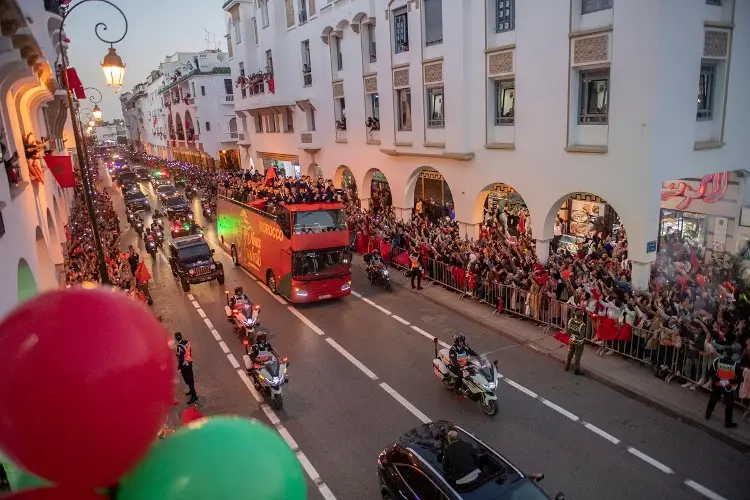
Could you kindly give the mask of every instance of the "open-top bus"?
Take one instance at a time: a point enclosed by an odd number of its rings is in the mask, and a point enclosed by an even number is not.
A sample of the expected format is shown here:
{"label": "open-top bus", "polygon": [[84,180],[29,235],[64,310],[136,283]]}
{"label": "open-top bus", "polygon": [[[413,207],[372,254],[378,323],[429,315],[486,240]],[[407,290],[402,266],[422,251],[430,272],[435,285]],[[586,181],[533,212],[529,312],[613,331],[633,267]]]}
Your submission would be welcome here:
{"label": "open-top bus", "polygon": [[347,296],[351,294],[351,255],[345,209],[341,203],[312,203],[279,205],[267,204],[265,200],[257,200],[248,204],[244,204],[220,194],[217,201],[217,230],[220,243],[230,254],[235,264],[243,267],[268,286],[272,290],[294,303],[314,302]]}

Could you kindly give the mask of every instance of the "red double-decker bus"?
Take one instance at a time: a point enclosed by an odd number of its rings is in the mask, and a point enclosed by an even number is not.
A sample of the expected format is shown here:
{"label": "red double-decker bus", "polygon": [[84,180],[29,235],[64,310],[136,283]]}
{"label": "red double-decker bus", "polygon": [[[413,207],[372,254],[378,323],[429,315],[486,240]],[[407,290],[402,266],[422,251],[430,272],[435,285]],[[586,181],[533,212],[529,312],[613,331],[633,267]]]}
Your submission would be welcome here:
{"label": "red double-decker bus", "polygon": [[248,204],[244,204],[220,194],[217,201],[217,230],[220,243],[230,254],[235,264],[240,265],[268,285],[270,289],[294,303],[307,303],[348,296],[351,292],[351,255],[345,209],[341,203],[269,204],[264,200],[258,200]]}

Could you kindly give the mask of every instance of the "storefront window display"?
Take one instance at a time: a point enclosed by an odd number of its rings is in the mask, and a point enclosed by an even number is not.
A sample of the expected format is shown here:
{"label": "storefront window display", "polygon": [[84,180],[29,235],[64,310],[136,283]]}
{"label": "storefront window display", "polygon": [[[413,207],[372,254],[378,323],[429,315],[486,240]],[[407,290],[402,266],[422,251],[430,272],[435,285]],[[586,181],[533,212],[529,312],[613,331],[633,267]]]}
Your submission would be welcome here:
{"label": "storefront window display", "polygon": [[660,234],[660,239],[662,244],[667,235],[676,235],[687,240],[692,245],[701,248],[705,248],[707,239],[708,225],[708,220],[707,215],[690,212],[662,209],[661,211]]}
{"label": "storefront window display", "polygon": [[272,155],[264,154],[262,157],[264,170],[274,168],[280,177],[295,178],[301,177],[301,168],[299,162],[299,158],[296,156]]}

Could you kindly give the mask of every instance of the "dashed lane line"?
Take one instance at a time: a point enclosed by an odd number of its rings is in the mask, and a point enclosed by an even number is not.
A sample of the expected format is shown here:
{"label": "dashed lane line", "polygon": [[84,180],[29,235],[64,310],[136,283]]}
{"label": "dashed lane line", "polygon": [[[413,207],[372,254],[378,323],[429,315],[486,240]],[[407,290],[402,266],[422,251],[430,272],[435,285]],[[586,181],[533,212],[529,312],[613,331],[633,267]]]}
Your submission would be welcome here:
{"label": "dashed lane line", "polygon": [[326,337],[325,341],[330,345],[345,358],[349,361],[361,371],[369,378],[374,381],[378,380],[378,376],[368,368],[355,357],[334,340],[330,337]]}
{"label": "dashed lane line", "polygon": [[[285,427],[276,414],[257,391],[243,369],[241,369],[238,361],[215,329],[208,327],[224,353],[227,354],[227,358],[230,363],[247,389],[256,401],[270,422],[282,438],[293,451],[305,472],[325,500],[336,500],[335,496]],[[198,304],[192,294],[188,294],[188,298]],[[196,311],[200,314],[202,310],[199,305],[196,305]],[[206,320],[205,315],[200,315]]]}
{"label": "dashed lane line", "polygon": [[196,309],[199,315],[202,319],[206,319],[206,315],[202,308],[198,308]]}
{"label": "dashed lane line", "polygon": [[[504,381],[510,386],[532,398],[537,400],[549,408],[572,421],[580,424],[591,432],[617,446],[621,444],[621,440],[591,423],[583,421],[579,416],[540,396],[535,392],[510,379],[498,374],[497,378]],[[392,313],[370,299],[356,292],[352,292],[352,295],[375,308],[383,312],[387,311],[387,315],[391,317],[425,337],[433,341],[436,337],[406,320]],[[634,456],[665,474],[674,475],[674,471],[668,466],[633,447],[625,446],[626,450]],[[702,485],[687,478],[683,484],[711,500],[727,500],[725,498]],[[449,347],[447,343],[439,341],[440,346]],[[403,406],[405,402],[399,401]],[[393,398],[399,399],[392,394]]]}

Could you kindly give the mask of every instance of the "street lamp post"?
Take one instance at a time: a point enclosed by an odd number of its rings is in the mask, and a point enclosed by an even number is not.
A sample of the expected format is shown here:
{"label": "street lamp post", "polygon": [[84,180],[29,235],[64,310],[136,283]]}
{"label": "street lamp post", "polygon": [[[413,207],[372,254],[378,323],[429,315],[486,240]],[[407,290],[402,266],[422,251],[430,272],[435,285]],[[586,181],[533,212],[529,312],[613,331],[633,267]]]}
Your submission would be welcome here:
{"label": "street lamp post", "polygon": [[[84,197],[92,228],[92,232],[97,256],[100,278],[103,284],[109,284],[109,278],[105,256],[99,232],[92,194],[92,187],[88,173],[90,167],[87,148],[81,133],[76,125],[76,119],[73,102],[71,85],[68,76],[68,60],[66,47],[63,43],[64,25],[69,15],[79,6],[85,3],[96,1],[105,3],[115,8],[122,16],[125,21],[125,27],[123,35],[117,40],[107,40],[99,34],[100,28],[106,31],[107,27],[105,23],[100,22],[95,25],[95,35],[102,41],[110,44],[110,49],[102,64],[107,84],[117,91],[121,88],[125,67],[112,45],[121,41],[126,36],[128,27],[127,18],[121,9],[108,0],[82,0],[67,9],[62,18],[62,22],[59,31],[59,42],[62,63],[61,73],[65,84],[69,109],[79,162],[79,166],[84,190]],[[95,101],[94,115],[102,113]]]}

